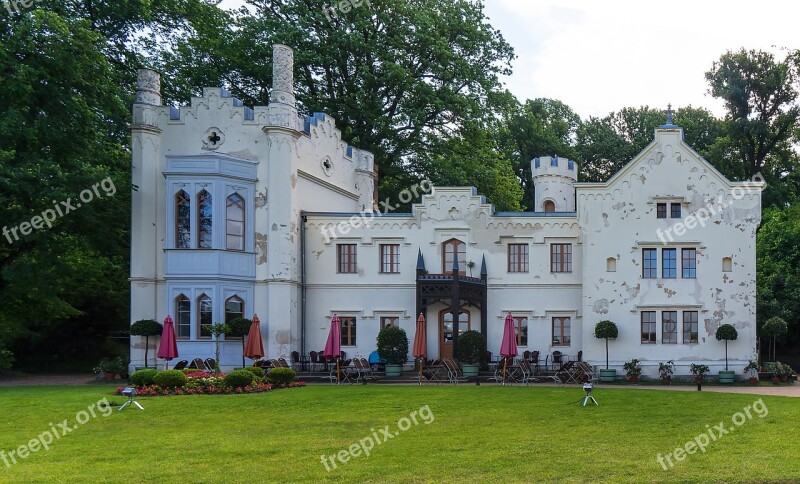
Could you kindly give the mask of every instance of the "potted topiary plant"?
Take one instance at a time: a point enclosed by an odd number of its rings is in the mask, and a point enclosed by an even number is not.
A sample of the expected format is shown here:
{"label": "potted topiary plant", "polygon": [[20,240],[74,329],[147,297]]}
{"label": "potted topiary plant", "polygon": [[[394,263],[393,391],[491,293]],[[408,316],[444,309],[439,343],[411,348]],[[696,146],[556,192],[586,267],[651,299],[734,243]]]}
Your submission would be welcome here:
{"label": "potted topiary plant", "polygon": [[669,360],[668,362],[664,363],[659,363],[659,372],[661,380],[664,385],[671,385],[671,376],[674,372],[674,364],[673,360]]}
{"label": "potted topiary plant", "polygon": [[623,369],[626,371],[626,375],[629,381],[634,384],[638,382],[642,369],[639,363],[639,360],[635,358],[628,362],[623,365]]}
{"label": "potted topiary plant", "polygon": [[752,385],[757,384],[759,380],[758,375],[758,364],[753,360],[749,360],[748,365],[743,369],[744,373],[749,375],[748,382]]}
{"label": "potted topiary plant", "polygon": [[690,372],[695,376],[695,380],[697,384],[702,383],[702,378],[703,380],[704,375],[710,372],[710,368],[706,365],[702,364],[700,365],[692,363],[690,367]]}
{"label": "potted topiary plant", "polygon": [[786,335],[788,330],[787,322],[781,317],[776,316],[767,320],[761,328],[761,332],[762,336],[766,336],[770,339],[768,349],[768,361],[776,361],[775,348],[776,340],[780,339]]}
{"label": "potted topiary plant", "polygon": [[481,360],[486,353],[486,341],[482,334],[475,330],[469,330],[459,336],[458,345],[458,358],[461,365],[464,377],[477,377],[479,372]]}
{"label": "potted topiary plant", "polygon": [[164,327],[157,321],[150,319],[143,320],[139,320],[133,323],[130,328],[130,334],[133,336],[144,336],[146,341],[145,346],[145,368],[149,367],[148,366],[149,339],[150,336],[161,336]]}
{"label": "potted topiary plant", "polygon": [[230,328],[227,324],[223,323],[215,323],[212,325],[204,325],[203,329],[204,329],[210,332],[214,338],[215,342],[215,367],[213,370],[215,374],[220,374],[220,365],[219,348],[220,336],[230,334]]}
{"label": "potted topiary plant", "polygon": [[609,369],[608,344],[608,340],[617,338],[618,334],[618,330],[616,325],[613,321],[605,320],[597,323],[595,329],[594,336],[599,339],[605,339],[606,349],[606,369],[600,369],[600,377],[602,382],[614,382],[616,375],[616,369]]}
{"label": "potted topiary plant", "polygon": [[245,348],[245,338],[249,333],[250,328],[252,321],[246,318],[237,317],[232,319],[226,323],[229,327],[229,336],[240,337],[242,345],[242,367],[245,368],[245,358],[244,354]]}
{"label": "potted topiary plant", "polygon": [[382,329],[379,333],[377,339],[377,349],[379,356],[387,362],[385,366],[386,376],[400,376],[402,373],[402,367],[406,362],[408,357],[409,345],[408,337],[403,329],[394,326]]}
{"label": "potted topiary plant", "polygon": [[738,339],[738,334],[734,326],[730,324],[723,324],[717,328],[715,336],[717,340],[725,340],[725,370],[719,372],[719,383],[726,384],[733,383],[735,379],[735,371],[728,371],[728,341],[732,341]]}

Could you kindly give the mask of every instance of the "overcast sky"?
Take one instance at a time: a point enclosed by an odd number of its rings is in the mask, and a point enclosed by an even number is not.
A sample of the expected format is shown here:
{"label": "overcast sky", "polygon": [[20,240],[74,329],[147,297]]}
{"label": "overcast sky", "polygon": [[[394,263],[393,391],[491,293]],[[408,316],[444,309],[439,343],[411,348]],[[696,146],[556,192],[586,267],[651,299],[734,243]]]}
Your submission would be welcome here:
{"label": "overcast sky", "polygon": [[737,50],[741,48],[770,50],[782,59],[785,51],[781,47],[800,48],[800,2],[767,0],[755,1],[735,1],[673,0],[666,2],[643,1],[539,0],[486,0],[486,12],[491,24],[501,31],[518,56],[514,63],[514,74],[505,80],[507,86],[520,100],[539,97],[555,98],[569,104],[581,117],[602,116],[626,106],[648,106],[666,109],[666,105],[704,107],[719,115],[725,114],[721,103],[708,95],[704,75],[726,50]]}
{"label": "overcast sky", "polygon": [[[503,80],[511,92],[521,100],[545,97],[557,99],[570,105],[581,117],[602,116],[625,107],[649,106],[665,110],[669,102],[676,108],[684,106],[705,107],[720,116],[724,114],[722,104],[708,95],[704,75],[726,50],[737,50],[741,48],[770,50],[782,59],[786,48],[800,48],[800,3],[795,0],[723,1],[693,0],[648,1],[644,0],[485,0],[486,13],[491,23],[515,49],[514,74]],[[221,8],[241,6],[243,0],[222,0]]]}

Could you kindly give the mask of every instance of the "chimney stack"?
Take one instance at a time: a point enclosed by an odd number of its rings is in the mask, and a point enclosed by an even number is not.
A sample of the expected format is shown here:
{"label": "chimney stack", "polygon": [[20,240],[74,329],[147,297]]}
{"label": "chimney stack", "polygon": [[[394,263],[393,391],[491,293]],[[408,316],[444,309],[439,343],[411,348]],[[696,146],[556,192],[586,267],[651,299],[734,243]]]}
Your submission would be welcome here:
{"label": "chimney stack", "polygon": [[293,50],[285,45],[279,44],[275,44],[273,47],[273,87],[270,97],[270,102],[289,105],[294,108],[295,106],[293,66]]}

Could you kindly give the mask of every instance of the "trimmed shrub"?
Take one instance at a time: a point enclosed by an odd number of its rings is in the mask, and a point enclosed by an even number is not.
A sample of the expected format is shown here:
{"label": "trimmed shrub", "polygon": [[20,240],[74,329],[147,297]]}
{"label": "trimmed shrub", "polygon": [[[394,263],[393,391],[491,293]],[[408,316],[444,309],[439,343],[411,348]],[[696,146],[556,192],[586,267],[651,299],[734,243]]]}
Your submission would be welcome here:
{"label": "trimmed shrub", "polygon": [[235,370],[227,375],[226,375],[224,379],[225,385],[231,388],[244,387],[248,386],[252,384],[255,378],[254,374],[248,371],[244,370]]}
{"label": "trimmed shrub", "polygon": [[268,376],[269,381],[274,384],[279,385],[287,385],[293,381],[296,376],[296,372],[289,368],[274,368],[269,371]]}
{"label": "trimmed shrub", "polygon": [[408,356],[409,342],[406,333],[403,329],[395,327],[386,327],[379,332],[377,339],[377,350],[381,358],[386,360],[388,364],[400,365],[405,364]]}
{"label": "trimmed shrub", "polygon": [[485,339],[481,333],[475,330],[468,330],[458,337],[458,359],[463,364],[477,364],[485,357],[486,347],[486,343]]}
{"label": "trimmed shrub", "polygon": [[261,379],[265,377],[266,373],[264,369],[262,368],[250,366],[248,367],[243,368],[243,370],[248,371],[254,374],[256,378]]}
{"label": "trimmed shrub", "polygon": [[136,371],[132,374],[130,379],[132,384],[139,387],[153,385],[154,383],[154,379],[158,371],[154,369],[145,369]]}
{"label": "trimmed shrub", "polygon": [[157,385],[162,388],[169,389],[180,388],[184,386],[188,383],[188,377],[180,370],[164,370],[157,372],[153,379],[155,385]]}

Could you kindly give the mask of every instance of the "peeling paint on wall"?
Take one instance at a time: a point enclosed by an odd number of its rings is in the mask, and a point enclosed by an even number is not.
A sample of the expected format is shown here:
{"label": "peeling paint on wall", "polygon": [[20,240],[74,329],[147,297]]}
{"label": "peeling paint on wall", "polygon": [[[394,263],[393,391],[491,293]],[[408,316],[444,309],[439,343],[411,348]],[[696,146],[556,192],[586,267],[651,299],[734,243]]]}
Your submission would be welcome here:
{"label": "peeling paint on wall", "polygon": [[255,237],[255,244],[257,256],[257,265],[261,265],[266,264],[267,260],[267,239],[266,235],[258,232],[256,232]]}

